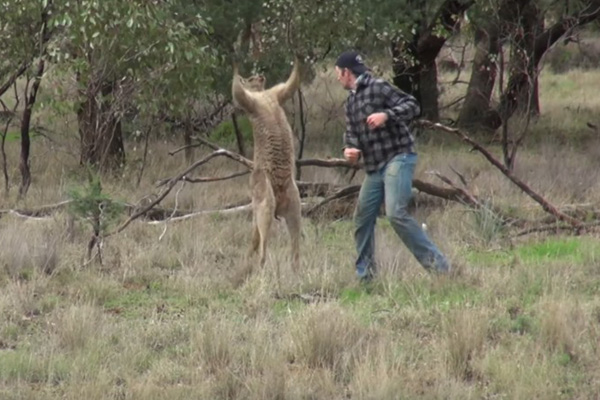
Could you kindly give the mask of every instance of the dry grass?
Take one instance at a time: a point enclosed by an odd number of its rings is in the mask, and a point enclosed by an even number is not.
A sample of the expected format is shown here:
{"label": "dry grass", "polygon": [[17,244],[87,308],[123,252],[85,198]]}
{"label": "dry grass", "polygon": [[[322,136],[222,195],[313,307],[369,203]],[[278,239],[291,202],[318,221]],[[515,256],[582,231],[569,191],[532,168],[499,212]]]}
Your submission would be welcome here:
{"label": "dry grass", "polygon": [[[415,209],[416,219],[427,224],[428,232],[459,270],[451,279],[429,276],[401,244],[384,218],[378,222],[377,251],[382,268],[380,278],[367,288],[354,282],[352,224],[348,218],[332,221],[303,221],[302,271],[295,276],[289,268],[287,234],[282,224],[275,224],[268,265],[239,280],[250,261],[246,254],[250,236],[250,215],[207,215],[176,223],[152,225],[140,220],[104,243],[104,264],[83,264],[90,229],[80,222],[71,227],[66,211],[39,222],[5,214],[0,221],[0,398],[5,399],[443,399],[592,399],[600,394],[600,369],[596,366],[600,353],[600,247],[594,234],[576,238],[533,236],[510,240],[494,218],[453,203],[428,204]],[[598,203],[598,143],[581,124],[599,111],[595,93],[596,71],[574,71],[557,77],[545,71],[541,79],[542,119],[530,127],[533,140],[519,155],[516,173],[558,206],[576,203]],[[454,178],[451,166],[467,176],[471,191],[495,206],[525,218],[540,218],[544,212],[478,155],[441,133],[429,133],[419,138],[421,153],[417,176],[439,184],[427,171],[436,170]],[[78,181],[76,138],[69,123],[57,119],[52,123],[66,132],[52,147],[42,139],[34,140],[32,165],[34,182],[25,202],[17,204],[14,187],[1,208],[38,206],[65,200],[69,187]],[[311,116],[306,156],[338,156],[342,129],[340,106],[343,95],[330,75],[324,72],[316,86],[305,89]],[[140,187],[135,186],[138,169],[128,166],[121,177],[105,178],[102,186],[111,197],[134,202],[155,191],[154,182],[184,169],[184,158],[166,154],[178,144],[155,141]],[[165,200],[165,206],[183,209],[212,209],[247,200],[247,176],[232,181],[198,185],[188,184]],[[303,172],[303,179],[341,183],[349,181],[343,171],[311,168]],[[217,160],[196,173],[200,176],[221,174],[238,169],[229,160]],[[16,176],[15,145],[9,142],[11,176]],[[444,102],[452,98],[460,88],[450,86],[444,93]],[[139,159],[141,149],[127,148],[131,160]],[[566,138],[576,138],[576,144],[564,146]]]}

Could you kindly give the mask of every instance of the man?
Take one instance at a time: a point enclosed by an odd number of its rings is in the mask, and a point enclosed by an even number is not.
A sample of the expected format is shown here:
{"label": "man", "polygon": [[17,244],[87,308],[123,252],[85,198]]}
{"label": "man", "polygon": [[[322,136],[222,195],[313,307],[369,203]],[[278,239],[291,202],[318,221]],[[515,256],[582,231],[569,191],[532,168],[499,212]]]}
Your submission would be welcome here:
{"label": "man", "polygon": [[364,281],[370,281],[377,270],[374,255],[374,231],[378,214],[381,204],[385,201],[385,212],[395,232],[423,267],[428,270],[444,273],[449,272],[450,267],[445,257],[432,242],[422,228],[406,210],[412,194],[412,182],[417,156],[410,124],[420,113],[420,107],[415,98],[403,92],[383,79],[374,78],[364,63],[360,54],[354,51],[346,51],[339,56],[335,65],[338,80],[350,93],[346,103],[346,131],[344,137],[344,156],[350,163],[357,163],[362,156],[366,174],[360,192],[354,216],[355,228],[355,239],[358,256],[356,262],[356,271],[358,278]]}

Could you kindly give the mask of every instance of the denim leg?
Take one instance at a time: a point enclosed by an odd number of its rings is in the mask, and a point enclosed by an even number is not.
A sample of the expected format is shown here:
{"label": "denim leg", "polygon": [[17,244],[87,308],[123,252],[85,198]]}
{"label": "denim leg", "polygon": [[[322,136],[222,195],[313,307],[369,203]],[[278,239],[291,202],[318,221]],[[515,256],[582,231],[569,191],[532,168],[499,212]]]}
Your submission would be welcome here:
{"label": "denim leg", "polygon": [[358,257],[356,261],[356,273],[359,278],[368,278],[373,273],[374,265],[374,250],[375,246],[374,233],[378,213],[384,198],[384,183],[381,173],[375,172],[366,175],[361,187],[354,215],[355,231],[355,240]]}
{"label": "denim leg", "polygon": [[427,235],[422,228],[408,212],[407,208],[412,195],[412,181],[417,158],[417,154],[400,154],[390,161],[385,168],[385,192],[386,214],[394,230],[422,266],[428,270],[434,269],[438,272],[448,272],[450,267],[445,257]]}

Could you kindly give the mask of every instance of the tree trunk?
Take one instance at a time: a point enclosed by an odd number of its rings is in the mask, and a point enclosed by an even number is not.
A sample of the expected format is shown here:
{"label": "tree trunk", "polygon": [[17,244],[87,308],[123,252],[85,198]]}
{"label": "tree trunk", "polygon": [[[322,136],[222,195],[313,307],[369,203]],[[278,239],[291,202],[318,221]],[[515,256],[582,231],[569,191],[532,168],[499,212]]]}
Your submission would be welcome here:
{"label": "tree trunk", "polygon": [[26,85],[25,94],[25,98],[26,102],[24,112],[21,121],[21,148],[19,168],[21,173],[22,181],[19,190],[19,198],[23,198],[27,193],[31,183],[31,176],[29,159],[31,143],[30,138],[30,129],[33,107],[36,101],[37,95],[41,82],[45,67],[45,45],[48,41],[50,36],[47,28],[47,24],[49,17],[49,11],[53,1],[49,1],[41,16],[42,26],[40,41],[40,57],[35,75],[33,78],[33,83],[30,92],[28,85]]}
{"label": "tree trunk", "polygon": [[415,64],[418,57],[416,47],[416,43],[412,42],[407,44],[406,43],[394,42],[391,47],[393,59],[392,68],[394,76],[393,79],[393,84],[405,92],[414,96],[420,102],[420,95],[419,68]]}
{"label": "tree trunk", "polygon": [[125,163],[125,155],[122,134],[121,120],[115,113],[110,95],[114,89],[112,84],[105,84],[100,94],[88,85],[88,89],[78,111],[79,130],[81,142],[81,148],[80,163],[97,167],[102,171],[114,170],[119,168]]}
{"label": "tree trunk", "polygon": [[439,105],[438,100],[439,96],[438,83],[438,74],[436,62],[433,62],[427,65],[424,65],[421,69],[419,77],[420,89],[421,107],[422,109],[421,114],[423,117],[432,121],[439,121]]}
{"label": "tree trunk", "polygon": [[[404,49],[396,43],[392,46],[393,60],[393,71],[394,75],[393,82],[396,86],[405,92],[415,97],[421,106],[421,116],[426,119],[436,121],[439,119],[438,90],[437,67],[435,62],[435,58],[441,49],[441,45],[433,57],[418,50],[415,43],[410,43]],[[418,40],[418,35],[413,39]]]}
{"label": "tree trunk", "polygon": [[194,161],[194,150],[192,146],[192,136],[193,132],[192,123],[189,116],[186,116],[184,123],[184,144],[185,148],[184,152],[186,161],[188,164]]}
{"label": "tree trunk", "polygon": [[538,78],[538,65],[535,61],[535,40],[538,35],[537,29],[539,25],[540,12],[536,5],[531,2],[520,13],[512,43],[510,75],[512,80],[514,78],[518,85],[509,85],[498,110],[501,118],[504,124],[515,111],[529,112],[533,115],[539,113],[539,107],[529,108],[532,103],[534,106],[540,102],[533,99],[534,94],[537,93],[536,87]]}
{"label": "tree trunk", "polygon": [[496,59],[500,51],[499,32],[496,26],[489,26],[485,28],[477,29],[475,33],[475,53],[473,61],[472,72],[467,91],[466,97],[460,112],[458,120],[458,126],[462,128],[472,129],[484,125],[485,120],[492,117],[490,111],[490,103],[497,73],[497,66]]}
{"label": "tree trunk", "polygon": [[[529,75],[528,84],[520,91],[518,100],[517,111],[523,113],[529,113],[530,116],[537,116],[540,114],[539,95],[539,76],[538,65],[534,62],[535,42],[536,37],[543,31],[544,25],[543,17],[538,8],[532,4],[526,10],[522,17],[523,23],[522,22],[523,29],[517,37],[517,48],[521,48],[527,50],[515,56],[522,68],[526,68]],[[522,56],[526,53],[526,57]]]}
{"label": "tree trunk", "polygon": [[[539,63],[547,50],[551,47],[566,33],[572,29],[582,26],[596,20],[600,17],[600,0],[593,0],[583,9],[560,19],[549,28],[536,36],[533,43],[533,48],[529,55],[530,59],[528,65],[535,73],[534,82],[537,80],[537,71]],[[523,97],[518,97],[524,90],[528,93],[532,93],[531,85],[529,80],[527,74],[517,69],[510,77],[508,82],[507,89],[501,98],[497,112],[503,121],[507,121],[518,108],[519,102]],[[537,91],[534,84],[533,90],[534,96]],[[499,126],[490,126],[490,128],[495,129]],[[534,97],[534,105],[538,100]],[[539,27],[540,22],[537,21]]]}
{"label": "tree trunk", "polygon": [[30,126],[32,113],[41,81],[45,66],[45,62],[43,58],[39,61],[38,67],[31,90],[31,93],[26,93],[26,105],[21,122],[21,150],[19,167],[22,178],[22,182],[19,191],[19,197],[25,197],[31,183],[31,178],[29,161],[30,149]]}
{"label": "tree trunk", "polygon": [[[402,90],[414,96],[419,102],[421,106],[421,117],[435,121],[439,120],[439,114],[436,58],[446,41],[446,37],[435,34],[440,24],[447,33],[454,33],[459,24],[458,18],[475,2],[471,1],[446,0],[440,7],[431,23],[427,24],[423,21],[417,22],[414,36],[408,41],[399,41],[393,42],[391,47],[393,59],[392,69],[394,74],[393,83]],[[416,2],[415,7],[419,7],[423,12],[424,2]]]}

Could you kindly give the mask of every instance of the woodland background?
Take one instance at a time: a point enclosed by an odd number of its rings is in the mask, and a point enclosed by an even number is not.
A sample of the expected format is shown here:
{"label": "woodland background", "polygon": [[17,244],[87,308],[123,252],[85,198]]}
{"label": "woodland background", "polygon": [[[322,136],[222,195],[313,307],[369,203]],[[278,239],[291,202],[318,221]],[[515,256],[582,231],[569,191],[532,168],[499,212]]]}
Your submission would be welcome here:
{"label": "woodland background", "polygon": [[[349,399],[445,398],[588,399],[600,396],[600,272],[598,236],[600,155],[598,73],[600,1],[488,0],[369,1],[271,0],[228,1],[0,0],[0,147],[3,183],[0,199],[0,392],[5,399]],[[412,211],[456,267],[451,277],[429,276],[403,247],[384,218],[378,221],[377,249],[383,272],[374,284],[364,287],[355,282],[352,210],[363,172],[341,161],[345,93],[331,68],[338,53],[348,48],[360,49],[374,70],[420,100],[424,112],[416,125],[419,154]],[[230,104],[231,59],[241,60],[243,74],[264,73],[271,85],[288,77],[294,53],[303,57],[303,85],[286,109],[296,137],[297,175],[304,205],[301,273],[290,272],[285,227],[275,225],[267,266],[248,275],[250,228],[248,173],[252,157],[252,133],[247,118]]]}

